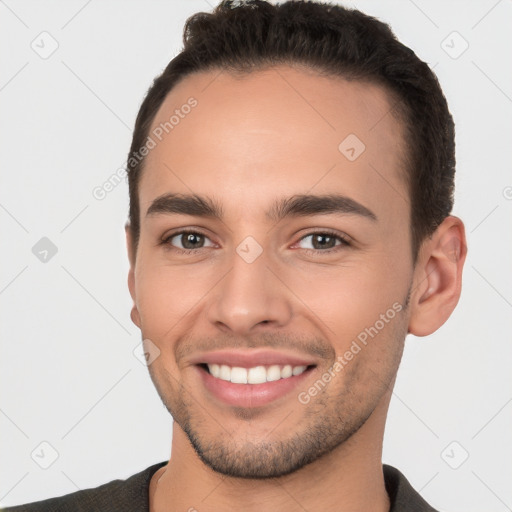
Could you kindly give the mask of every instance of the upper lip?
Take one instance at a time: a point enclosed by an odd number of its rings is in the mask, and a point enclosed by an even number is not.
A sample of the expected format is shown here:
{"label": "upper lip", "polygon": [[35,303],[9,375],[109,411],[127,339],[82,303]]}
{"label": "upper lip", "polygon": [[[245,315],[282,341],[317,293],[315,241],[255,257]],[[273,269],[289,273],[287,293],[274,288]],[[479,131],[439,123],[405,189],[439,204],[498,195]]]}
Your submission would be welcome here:
{"label": "upper lip", "polygon": [[316,362],[310,358],[296,354],[272,350],[239,350],[220,350],[199,354],[190,359],[192,364],[224,364],[233,367],[251,368],[257,366],[263,366],[278,365],[283,366],[287,365],[296,366],[305,366],[316,365]]}

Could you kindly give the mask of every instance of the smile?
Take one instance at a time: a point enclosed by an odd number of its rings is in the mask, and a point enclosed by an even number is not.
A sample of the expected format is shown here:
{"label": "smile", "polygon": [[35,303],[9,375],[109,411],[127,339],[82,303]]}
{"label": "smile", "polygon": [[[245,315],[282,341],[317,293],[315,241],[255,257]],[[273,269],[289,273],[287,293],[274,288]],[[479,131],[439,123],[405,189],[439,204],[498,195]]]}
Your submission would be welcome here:
{"label": "smile", "polygon": [[248,368],[240,367],[236,366],[232,367],[225,364],[207,364],[208,371],[214,377],[229,382],[239,384],[262,384],[268,382],[272,382],[288,378],[302,374],[306,370],[307,366],[303,365],[294,366],[290,365],[286,365],[256,366]]}

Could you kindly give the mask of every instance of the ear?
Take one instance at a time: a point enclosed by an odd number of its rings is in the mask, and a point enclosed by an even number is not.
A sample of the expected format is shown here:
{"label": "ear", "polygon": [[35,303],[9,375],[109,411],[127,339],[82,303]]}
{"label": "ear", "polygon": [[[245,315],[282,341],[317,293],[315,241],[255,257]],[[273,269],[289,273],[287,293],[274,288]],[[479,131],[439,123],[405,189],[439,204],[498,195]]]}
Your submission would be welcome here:
{"label": "ear", "polygon": [[136,257],[136,251],[133,233],[129,222],[125,223],[126,243],[130,266],[128,277],[128,288],[133,301],[132,309],[130,314],[132,321],[137,327],[141,328],[141,324],[140,315],[136,305],[135,271]]}
{"label": "ear", "polygon": [[464,224],[460,219],[454,216],[448,216],[439,226],[431,237],[422,244],[415,269],[413,286],[411,296],[411,311],[408,332],[417,336],[425,336],[434,332],[446,322],[457,304],[461,293],[462,277],[462,272],[467,250]]}

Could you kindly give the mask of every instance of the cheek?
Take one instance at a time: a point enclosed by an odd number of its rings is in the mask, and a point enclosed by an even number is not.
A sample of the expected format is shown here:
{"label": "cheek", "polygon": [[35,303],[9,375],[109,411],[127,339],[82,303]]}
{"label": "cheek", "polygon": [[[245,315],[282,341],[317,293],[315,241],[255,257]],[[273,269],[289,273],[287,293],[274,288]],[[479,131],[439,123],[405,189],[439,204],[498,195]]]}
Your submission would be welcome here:
{"label": "cheek", "polygon": [[382,336],[389,336],[403,315],[398,314],[405,308],[403,302],[407,294],[408,281],[400,265],[392,265],[393,258],[388,259],[375,257],[359,261],[348,262],[336,268],[317,268],[316,272],[308,271],[290,273],[289,278],[290,287],[303,304],[296,305],[322,331],[338,353],[343,353],[359,335],[363,341],[368,328],[374,335],[376,326]]}
{"label": "cheek", "polygon": [[195,308],[201,307],[202,301],[207,299],[208,292],[215,285],[215,280],[210,269],[185,269],[181,267],[166,265],[161,263],[145,261],[140,261],[140,265],[135,275],[137,306],[142,322],[143,337],[158,340],[168,337],[174,330],[178,331],[183,329],[182,324],[186,324],[187,315],[193,316]]}

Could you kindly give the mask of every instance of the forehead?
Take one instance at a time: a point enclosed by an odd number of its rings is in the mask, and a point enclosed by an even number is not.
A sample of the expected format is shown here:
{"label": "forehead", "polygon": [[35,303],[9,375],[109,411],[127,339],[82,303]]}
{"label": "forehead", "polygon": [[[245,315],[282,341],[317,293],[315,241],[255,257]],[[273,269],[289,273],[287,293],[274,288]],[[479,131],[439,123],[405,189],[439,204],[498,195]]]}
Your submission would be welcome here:
{"label": "forehead", "polygon": [[249,211],[258,197],[262,200],[272,194],[330,192],[335,189],[363,202],[372,199],[392,209],[398,206],[397,195],[406,200],[408,195],[403,177],[403,159],[404,149],[402,125],[391,112],[392,103],[386,91],[376,84],[321,76],[312,70],[276,66],[271,68],[241,75],[215,70],[193,74],[182,80],[168,95],[156,115],[149,133],[155,144],[146,158],[139,191],[142,216],[154,198],[167,192],[194,193],[225,198]]}

